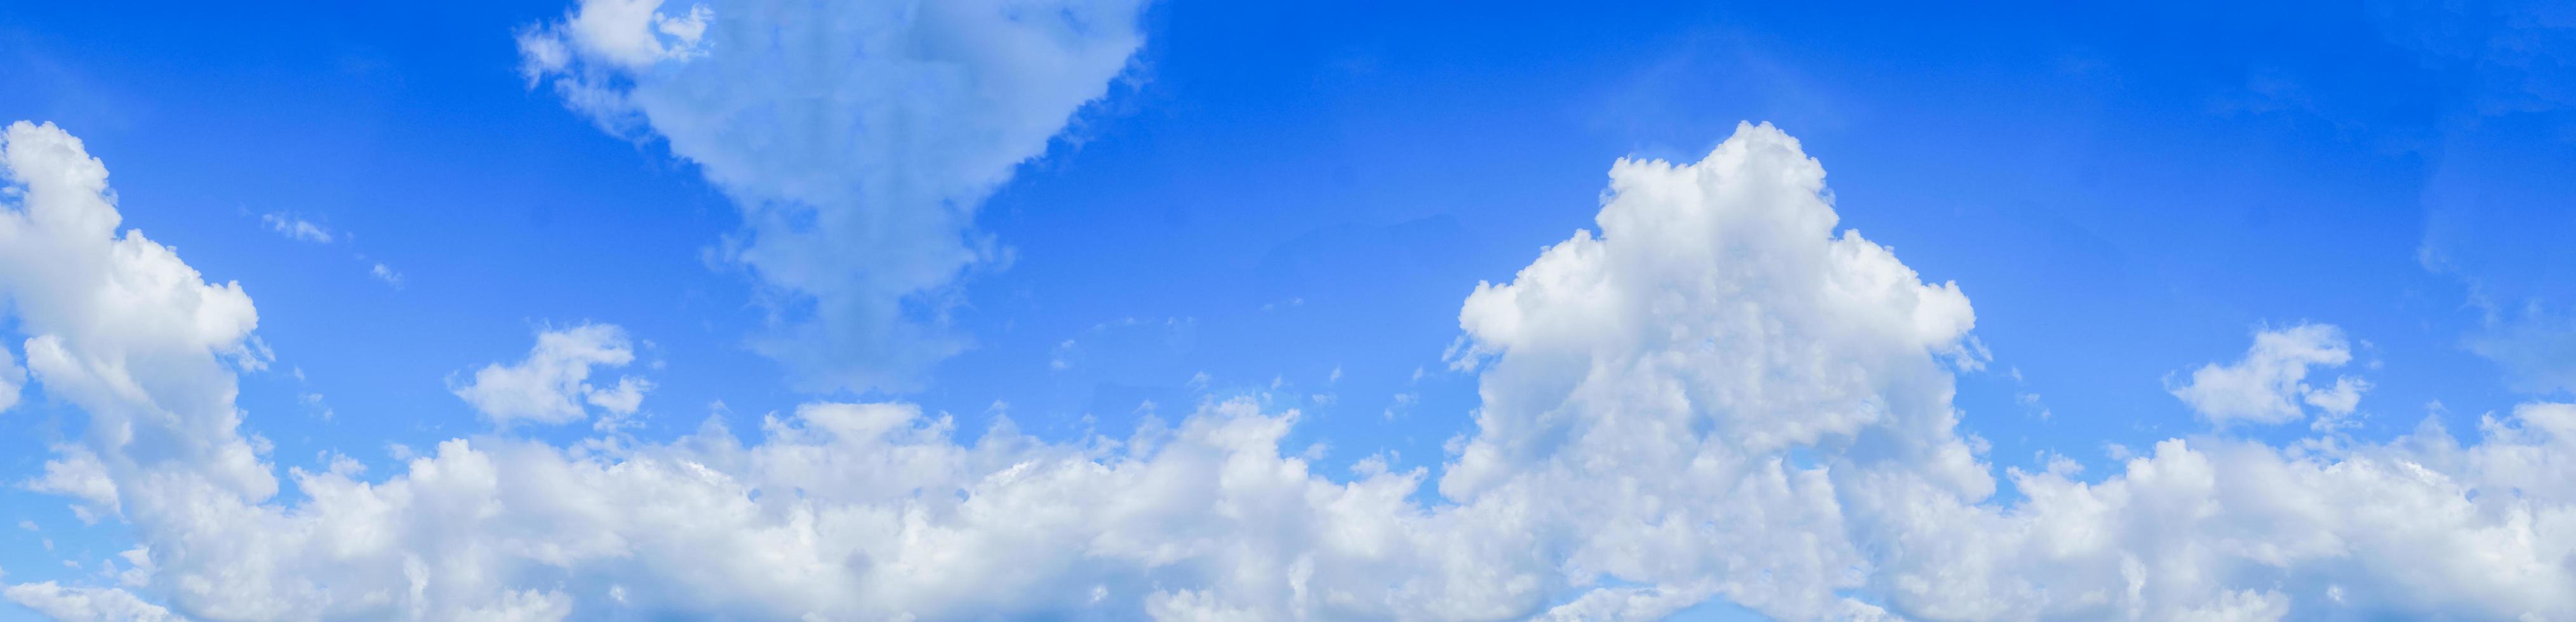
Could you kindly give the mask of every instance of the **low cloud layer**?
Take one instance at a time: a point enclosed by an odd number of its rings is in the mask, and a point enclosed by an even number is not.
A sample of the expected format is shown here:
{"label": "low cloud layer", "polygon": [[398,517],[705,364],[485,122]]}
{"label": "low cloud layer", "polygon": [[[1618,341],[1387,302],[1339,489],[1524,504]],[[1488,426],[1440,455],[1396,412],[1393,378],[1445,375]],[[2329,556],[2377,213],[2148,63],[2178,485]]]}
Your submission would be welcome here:
{"label": "low cloud layer", "polygon": [[[2062,460],[2039,472],[2003,471],[2018,497],[2005,502],[1979,439],[1960,433],[1952,386],[1976,317],[1962,287],[1926,283],[1888,249],[1838,225],[1821,165],[1773,127],[1746,125],[1697,163],[1625,160],[1613,166],[1597,225],[1547,249],[1508,282],[1482,284],[1465,300],[1454,363],[1479,377],[1476,419],[1439,470],[1393,471],[1378,457],[1324,466],[1280,447],[1301,416],[1251,399],[1211,400],[1178,422],[1150,422],[1129,434],[1048,442],[1001,423],[963,444],[949,419],[903,403],[810,403],[738,434],[713,421],[676,440],[649,443],[613,432],[563,447],[497,433],[450,440],[377,480],[346,459],[322,471],[284,470],[298,496],[282,501],[265,441],[243,430],[233,391],[237,370],[262,366],[250,297],[238,284],[211,285],[169,250],[120,225],[103,166],[62,130],[19,122],[0,145],[12,191],[0,220],[0,295],[11,301],[33,386],[90,414],[90,425],[54,459],[77,486],[55,491],[131,529],[140,545],[116,587],[15,583],[0,594],[51,614],[71,600],[208,619],[563,619],[568,617],[1290,619],[1650,619],[1718,598],[1782,619],[2277,619],[2288,617],[2576,618],[2576,416],[2576,406],[2533,403],[2485,420],[2469,442],[2431,423],[2387,444],[2321,435],[2279,447],[2213,433],[2164,441],[2096,480]],[[478,369],[457,394],[488,414],[504,403],[536,421],[571,422],[629,404],[586,374],[632,358],[622,329],[596,323],[543,333],[525,360]],[[2217,378],[2249,373],[2254,416],[2292,398],[2326,413],[2357,403],[2281,369],[2342,364],[2340,331],[2318,323],[2259,337],[2244,362],[2208,367]]]}
{"label": "low cloud layer", "polygon": [[0,596],[33,610],[42,615],[65,622],[159,622],[181,619],[172,615],[166,608],[148,603],[121,589],[96,587],[70,587],[48,582],[16,584],[0,589]]}

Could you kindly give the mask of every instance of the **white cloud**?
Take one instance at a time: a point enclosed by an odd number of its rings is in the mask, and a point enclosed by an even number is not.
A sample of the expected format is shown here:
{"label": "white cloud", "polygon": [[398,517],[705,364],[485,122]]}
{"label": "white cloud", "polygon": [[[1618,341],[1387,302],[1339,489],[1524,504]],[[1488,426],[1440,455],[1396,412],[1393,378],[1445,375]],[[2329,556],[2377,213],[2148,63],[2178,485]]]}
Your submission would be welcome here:
{"label": "white cloud", "polygon": [[584,324],[565,329],[542,331],[526,359],[514,364],[493,363],[476,370],[468,381],[458,385],[452,378],[450,390],[496,424],[504,426],[522,420],[543,424],[562,424],[585,418],[582,402],[619,414],[634,413],[652,383],[632,376],[621,377],[616,384],[602,388],[588,383],[594,367],[623,368],[635,359],[624,330],[609,324]]}
{"label": "white cloud", "polygon": [[[640,611],[694,612],[774,619],[814,615],[828,619],[1011,617],[1089,607],[1092,588],[1112,584],[1120,595],[1099,610],[1136,612],[1171,599],[1265,612],[1287,611],[1300,596],[1277,580],[1304,565],[1314,598],[1329,589],[1367,597],[1363,612],[1405,605],[1374,586],[1412,582],[1424,568],[1382,568],[1370,562],[1408,549],[1403,498],[1420,476],[1386,475],[1343,486],[1308,476],[1304,461],[1277,455],[1292,417],[1262,415],[1248,402],[1212,406],[1209,414],[1151,441],[1154,449],[1102,454],[1040,443],[1002,427],[971,446],[950,441],[947,424],[902,405],[811,405],[764,425],[764,442],[744,447],[715,427],[677,443],[602,456],[500,439],[450,440],[391,480],[371,485],[331,473],[297,473],[298,483],[313,499],[292,509],[215,503],[193,516],[197,557],[167,562],[159,572],[180,606],[205,616],[234,618],[385,617],[465,611],[536,600],[572,607],[611,607],[608,589],[620,589]],[[539,574],[572,578],[529,586],[508,579]],[[1197,587],[1198,594],[1152,588],[1158,583]]]}
{"label": "white cloud", "polygon": [[118,584],[124,587],[143,587],[147,585],[155,571],[156,567],[150,556],[149,548],[145,546],[138,546],[119,553],[119,557],[126,562],[127,568],[116,573]]}
{"label": "white cloud", "polygon": [[76,516],[86,523],[94,523],[101,517],[121,514],[116,482],[95,453],[83,445],[57,445],[52,448],[59,457],[45,462],[42,475],[25,483],[29,490],[67,496],[80,500],[83,504],[72,506]]}
{"label": "white cloud", "polygon": [[2031,499],[2007,512],[1958,507],[1926,497],[1863,490],[1849,509],[1889,520],[1896,536],[1879,540],[1900,553],[1880,571],[1899,608],[1928,618],[2003,619],[2024,617],[2198,619],[2210,608],[2229,607],[2275,615],[2295,610],[2312,617],[2337,611],[2378,616],[2553,619],[2576,613],[2576,569],[2576,536],[2562,527],[2576,522],[2576,488],[2565,478],[2576,457],[2576,406],[2533,404],[2483,426],[2484,444],[2462,447],[2435,426],[2391,443],[2312,454],[2223,439],[2169,440],[2127,463],[2124,473],[2091,485],[2053,474],[2013,473],[2017,484]]}
{"label": "white cloud", "polygon": [[588,0],[579,3],[562,22],[524,30],[518,37],[525,55],[523,70],[533,82],[550,74],[570,70],[576,58],[609,64],[621,70],[640,70],[665,60],[685,60],[704,52],[701,46],[711,13],[707,6],[697,3],[676,16],[659,11],[663,0]]}
{"label": "white cloud", "polygon": [[63,622],[155,622],[184,619],[171,614],[166,608],[148,603],[121,589],[111,588],[61,586],[52,581],[38,583],[16,584],[0,590],[0,596],[55,620]]}
{"label": "white cloud", "polygon": [[327,244],[334,241],[335,235],[327,229],[315,223],[290,214],[278,213],[268,213],[261,216],[261,221],[274,231],[291,239],[309,242]]}
{"label": "white cloud", "polygon": [[[88,432],[78,450],[47,466],[50,480],[62,463],[68,481],[90,482],[87,476],[101,471],[122,481],[149,473],[165,477],[161,483],[202,482],[259,499],[275,493],[276,481],[256,456],[261,443],[237,434],[241,414],[231,403],[237,388],[233,365],[260,365],[261,351],[249,334],[258,321],[250,299],[238,284],[209,285],[169,248],[149,240],[139,230],[116,231],[121,219],[110,198],[106,167],[86,154],[80,140],[52,126],[17,122],[0,137],[0,162],[12,187],[3,195],[10,208],[0,212],[0,289],[14,304],[30,376],[51,395],[89,413]],[[99,488],[84,485],[68,490],[85,497]]]}
{"label": "white cloud", "polygon": [[2307,404],[2321,409],[2327,413],[2335,415],[2349,414],[2356,410],[2362,393],[2372,387],[2369,382],[2356,378],[2347,376],[2338,378],[2334,384],[2325,388],[2311,388],[2303,392],[2303,401]]}
{"label": "white cloud", "polygon": [[2037,418],[2044,421],[2053,418],[2053,412],[2045,404],[2039,394],[2027,392],[2018,392],[2014,399],[2027,411],[2033,412]]}
{"label": "white cloud", "polygon": [[945,324],[957,279],[975,267],[997,265],[1003,251],[972,227],[976,208],[1025,161],[1041,155],[1082,105],[1103,96],[1143,41],[1137,27],[1142,0],[1001,0],[792,3],[724,0],[682,8],[655,0],[583,0],[562,20],[525,28],[517,39],[530,82],[551,84],[565,102],[616,133],[658,137],[737,201],[747,226],[721,243],[720,256],[757,278],[774,324],[754,347],[789,366],[803,389],[910,389],[924,367],[966,346]]}
{"label": "white cloud", "polygon": [[403,275],[383,263],[373,263],[369,273],[371,277],[399,289],[403,283]]}
{"label": "white cloud", "polygon": [[585,402],[616,414],[631,414],[639,408],[644,392],[653,387],[650,382],[629,376],[620,378],[617,384],[605,389],[591,389],[586,392]]}
{"label": "white cloud", "polygon": [[1075,350],[1077,343],[1074,339],[1066,339],[1058,344],[1054,349],[1049,364],[1051,369],[1060,371],[1068,369],[1072,366],[1068,358]]}
{"label": "white cloud", "polygon": [[[261,221],[273,231],[294,240],[328,245],[336,241],[353,239],[342,232],[335,232],[321,225],[290,213],[273,212],[261,215]],[[370,261],[362,252],[356,256],[357,261],[370,265],[369,276],[398,289],[402,287],[403,275],[383,263]]]}
{"label": "white cloud", "polygon": [[26,370],[18,365],[16,359],[5,345],[0,345],[0,412],[5,412],[15,406],[21,398],[26,378]]}
{"label": "white cloud", "polygon": [[2369,383],[2352,377],[2340,377],[2331,387],[2314,388],[2305,382],[2311,367],[2339,368],[2352,358],[2341,329],[2326,324],[2301,324],[2287,328],[2258,332],[2254,344],[2242,360],[2231,364],[2210,363],[2193,371],[2186,382],[2175,386],[2168,379],[2169,391],[2213,423],[2222,425],[2238,421],[2273,424],[2297,420],[2305,414],[2298,404],[2304,402],[2336,415],[2352,413]]}
{"label": "white cloud", "polygon": [[322,419],[327,421],[335,418],[336,412],[327,404],[323,395],[316,393],[305,392],[298,394],[298,401],[309,410],[314,411]]}
{"label": "white cloud", "polygon": [[[965,444],[948,419],[905,404],[810,404],[764,419],[750,442],[715,421],[670,443],[584,442],[562,447],[499,435],[447,440],[375,482],[353,468],[287,469],[301,495],[282,501],[229,475],[231,454],[194,449],[260,445],[211,411],[115,419],[134,403],[233,409],[224,356],[248,330],[151,332],[157,342],[109,340],[21,317],[53,345],[28,348],[38,382],[118,427],[93,426],[65,461],[90,450],[140,544],[125,575],[185,614],[214,619],[561,619],[569,616],[872,619],[1100,618],[1443,619],[1657,617],[1717,596],[1782,619],[2278,619],[2284,616],[2554,618],[2576,614],[2576,405],[2530,404],[2484,422],[2471,445],[2432,425],[2385,445],[2309,442],[2283,448],[2216,436],[2166,440],[2099,482],[2076,481],[2074,468],[2008,473],[2024,500],[1999,504],[1977,440],[1958,433],[1950,364],[1974,319],[1958,287],[1926,284],[1888,250],[1837,226],[1819,166],[1777,129],[1746,126],[1699,164],[1624,161],[1614,168],[1596,234],[1583,232],[1549,249],[1508,283],[1481,285],[1462,308],[1462,362],[1481,370],[1477,424],[1429,493],[1430,470],[1388,471],[1385,458],[1364,458],[1338,481],[1282,446],[1299,416],[1246,400],[1210,402],[1176,424],[1146,423],[1131,436],[1050,443],[1021,434],[1006,418]],[[624,400],[621,389],[588,386],[588,367],[632,360],[619,330],[594,324],[541,334],[527,362],[488,367],[537,411]],[[18,125],[6,147],[13,180],[96,167],[66,135]],[[59,292],[24,278],[24,257],[7,256],[0,292],[35,309],[121,285],[91,279]],[[165,356],[128,394],[45,361],[141,357]],[[29,203],[52,202],[48,218],[114,222],[102,185],[70,185],[77,201],[29,181]],[[194,300],[166,297],[122,312],[146,327],[210,315]],[[29,582],[8,587],[11,598],[112,600],[123,591]],[[213,292],[165,250],[164,290]],[[0,218],[0,236],[38,230],[14,211]],[[0,239],[81,250],[78,236]]]}

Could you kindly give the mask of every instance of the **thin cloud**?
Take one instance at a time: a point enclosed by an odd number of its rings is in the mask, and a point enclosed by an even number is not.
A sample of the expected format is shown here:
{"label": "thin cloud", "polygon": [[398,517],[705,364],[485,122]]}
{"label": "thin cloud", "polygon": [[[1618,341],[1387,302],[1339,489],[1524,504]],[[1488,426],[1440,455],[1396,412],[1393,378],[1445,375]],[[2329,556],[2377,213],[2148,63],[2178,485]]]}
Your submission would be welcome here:
{"label": "thin cloud", "polygon": [[323,226],[303,218],[291,214],[272,212],[261,216],[262,222],[273,231],[294,240],[323,244],[333,243],[339,236]]}

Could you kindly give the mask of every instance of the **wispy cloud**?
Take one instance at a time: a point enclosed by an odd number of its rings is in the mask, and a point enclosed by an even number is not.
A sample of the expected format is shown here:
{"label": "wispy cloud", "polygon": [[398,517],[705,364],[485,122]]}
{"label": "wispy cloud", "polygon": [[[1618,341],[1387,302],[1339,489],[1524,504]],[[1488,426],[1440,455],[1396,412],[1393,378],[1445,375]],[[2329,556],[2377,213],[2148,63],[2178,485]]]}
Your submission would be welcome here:
{"label": "wispy cloud", "polygon": [[[341,242],[354,242],[354,238],[345,231],[337,231],[296,214],[285,212],[270,212],[260,215],[261,224],[278,234],[297,241],[321,244],[331,244]],[[363,252],[355,253],[356,260],[369,267],[368,272],[369,276],[396,289],[401,289],[404,284],[404,275],[383,262],[375,261]]]}
{"label": "wispy cloud", "polygon": [[265,214],[261,217],[262,222],[272,230],[291,239],[302,241],[325,244],[334,242],[338,237],[328,229],[313,222],[291,214],[273,212]]}
{"label": "wispy cloud", "polygon": [[370,276],[398,289],[402,287],[404,278],[401,273],[392,269],[384,263],[378,262],[371,265]]}

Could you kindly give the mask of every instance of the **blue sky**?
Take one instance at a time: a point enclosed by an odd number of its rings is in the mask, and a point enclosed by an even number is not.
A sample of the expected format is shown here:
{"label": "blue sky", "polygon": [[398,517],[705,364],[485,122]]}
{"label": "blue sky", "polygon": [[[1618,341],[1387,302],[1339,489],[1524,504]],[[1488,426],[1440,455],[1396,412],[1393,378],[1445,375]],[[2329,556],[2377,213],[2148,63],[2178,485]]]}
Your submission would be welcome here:
{"label": "blue sky", "polygon": [[[1870,5],[1381,6],[1375,3],[1080,3],[1092,21],[1028,46],[1097,36],[1102,63],[1074,63],[1000,103],[947,106],[942,73],[846,85],[850,95],[935,98],[804,155],[690,127],[672,109],[875,72],[779,73],[726,92],[738,49],[725,28],[771,14],[716,2],[711,39],[658,30],[639,66],[569,25],[565,2],[240,6],[97,2],[0,6],[0,121],[54,122],[108,167],[121,224],[177,251],[209,283],[237,282],[256,302],[266,365],[238,367],[240,431],[266,439],[264,469],[323,472],[341,454],[381,482],[449,438],[527,439],[561,449],[612,437],[645,448],[698,433],[710,418],[756,444],[764,421],[816,402],[904,402],[950,416],[967,446],[1005,417],[1036,442],[1070,446],[1184,420],[1232,397],[1300,415],[1276,445],[1334,483],[1365,456],[1429,477],[1403,497],[1426,508],[1473,503],[1441,492],[1508,372],[1475,364],[1460,307],[1481,282],[1507,284],[1544,249],[1597,224],[1611,163],[1624,157],[1696,162],[1749,122],[1774,124],[1824,167],[1837,224],[1891,250],[1928,285],[1953,282],[1975,306],[1970,363],[1946,362],[1961,434],[2000,486],[1983,507],[2006,508],[2025,496],[2006,471],[2042,472],[2060,455],[2097,483],[2167,438],[2251,442],[2325,465],[2401,444],[2429,418],[2475,446],[2481,420],[2576,396],[2576,183],[2576,13],[2507,3],[1929,7]],[[595,324],[620,326],[633,362],[586,371],[601,388],[628,374],[651,383],[627,430],[518,422],[459,398],[482,367],[527,359],[535,335]],[[117,553],[167,539],[130,515],[83,522],[60,491],[25,483],[0,492],[0,553],[0,582],[114,586]],[[2297,422],[2241,421],[2179,396],[2201,366],[2248,360],[2257,334],[2330,324],[2346,360],[2296,371],[2321,390],[2345,374],[2368,384],[2357,407],[2291,403]],[[921,260],[908,244],[954,238],[977,253],[896,300],[846,294],[959,346],[946,353],[856,319],[850,343],[797,336],[844,321],[810,307],[843,285],[791,285],[796,267],[852,263],[859,282]],[[0,418],[0,480],[35,482],[66,447],[91,443],[92,407],[54,394],[42,373]],[[1547,590],[1532,603],[1565,605],[1599,584],[1693,593],[1682,616],[1832,617],[1818,609],[1649,573],[1589,568],[1607,579]],[[816,234],[833,259],[784,245],[811,223],[761,229],[760,213],[966,214],[951,224]],[[2290,568],[2237,588],[2278,590],[2293,618],[2338,618],[2320,580]],[[198,617],[225,618],[221,604],[176,593],[173,561],[129,587],[145,601]],[[577,619],[660,614],[606,608],[576,569],[510,590],[559,585]],[[1828,592],[1916,617],[1949,617],[1870,578]],[[986,119],[1040,118],[1037,149],[967,130]],[[1788,454],[1801,469],[1868,448],[1863,435]],[[529,36],[562,36],[576,60],[534,71]],[[2502,614],[2391,599],[2351,605],[2361,612]],[[638,114],[583,109],[573,93],[593,88],[631,98]],[[19,366],[35,333],[21,311],[0,321]],[[763,618],[777,613],[671,600],[659,611]],[[1145,609],[1077,611],[1041,604],[1002,613],[1138,618]],[[816,171],[825,179],[893,176],[848,192],[794,185]],[[2520,602],[2562,616],[2576,594],[2564,584]],[[819,380],[846,365],[911,382]],[[984,89],[1009,78],[968,63],[959,75]],[[887,12],[898,30],[941,19],[922,11]],[[270,506],[291,507],[310,494],[288,481]],[[916,48],[993,42],[917,35]],[[371,617],[365,610],[295,610],[301,617]],[[688,6],[658,2],[665,24],[690,19]],[[888,126],[921,143],[878,148]],[[1904,565],[1866,545],[1872,569]],[[574,405],[583,422],[615,408]]]}

